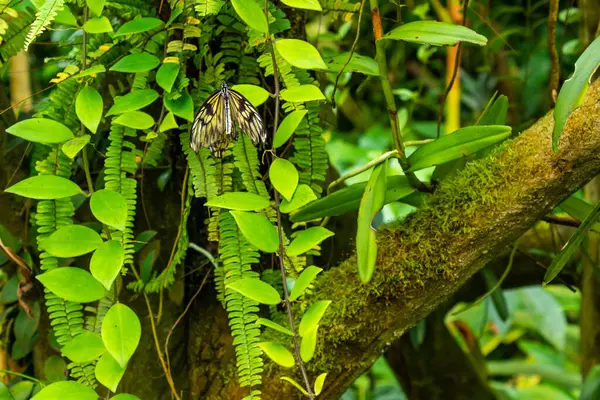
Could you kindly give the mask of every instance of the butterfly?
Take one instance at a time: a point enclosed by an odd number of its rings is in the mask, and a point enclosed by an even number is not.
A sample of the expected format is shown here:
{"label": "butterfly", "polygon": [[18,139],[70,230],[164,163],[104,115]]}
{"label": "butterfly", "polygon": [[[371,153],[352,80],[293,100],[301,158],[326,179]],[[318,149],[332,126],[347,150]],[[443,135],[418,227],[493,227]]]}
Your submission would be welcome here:
{"label": "butterfly", "polygon": [[255,107],[242,95],[238,92],[229,88],[224,81],[219,90],[210,95],[201,106],[199,111],[193,122],[190,140],[190,147],[197,152],[202,148],[209,148],[215,157],[220,158],[232,140],[237,139],[238,133],[236,125],[247,134],[255,145],[259,143],[264,145],[267,139],[264,124],[260,115]]}

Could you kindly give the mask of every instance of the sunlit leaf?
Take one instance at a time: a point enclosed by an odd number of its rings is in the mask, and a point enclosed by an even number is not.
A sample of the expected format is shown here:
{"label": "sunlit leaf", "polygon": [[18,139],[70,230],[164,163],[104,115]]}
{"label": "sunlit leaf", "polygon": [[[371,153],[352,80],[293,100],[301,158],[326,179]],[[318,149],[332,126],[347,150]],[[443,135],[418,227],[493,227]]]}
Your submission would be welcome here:
{"label": "sunlit leaf", "polygon": [[134,19],[123,24],[118,30],[113,37],[117,37],[129,34],[141,33],[145,32],[161,27],[163,24],[162,20],[157,18],[147,17],[140,18]]}
{"label": "sunlit leaf", "polygon": [[362,197],[358,215],[356,241],[356,248],[359,278],[364,283],[369,282],[375,268],[377,253],[378,252],[375,232],[371,224],[374,217],[381,209],[385,203],[386,188],[387,161],[384,162],[374,167]]}
{"label": "sunlit leaf", "polygon": [[285,376],[282,376],[280,379],[287,382],[291,384],[295,387],[303,394],[306,396],[309,396],[307,391],[298,383],[293,379]]}
{"label": "sunlit leaf", "polygon": [[286,368],[290,368],[294,366],[295,362],[294,358],[292,354],[287,348],[282,345],[278,343],[270,342],[262,342],[257,344],[265,353],[272,360],[279,365]]}
{"label": "sunlit leaf", "polygon": [[83,193],[78,185],[68,179],[54,175],[37,175],[21,181],[7,188],[5,192],[19,195],[25,197],[35,199],[56,199],[74,196]]}
{"label": "sunlit leaf", "polygon": [[325,97],[321,91],[317,86],[310,84],[305,84],[285,89],[280,92],[280,96],[283,100],[291,102],[304,102],[320,100],[325,100]]}
{"label": "sunlit leaf", "polygon": [[129,73],[145,72],[153,69],[160,65],[160,60],[155,56],[148,53],[137,53],[135,54],[127,55],[120,60],[110,68],[110,71]]}
{"label": "sunlit leaf", "polygon": [[171,92],[171,90],[179,72],[180,67],[178,63],[164,63],[158,70],[156,76],[156,80],[157,84],[161,87],[167,92]]}
{"label": "sunlit leaf", "polygon": [[18,122],[6,129],[6,132],[32,142],[48,144],[64,142],[74,137],[72,131],[67,127],[59,122],[50,119],[40,118],[31,118]]}
{"label": "sunlit leaf", "polygon": [[[99,360],[96,365],[94,371],[96,379],[102,384],[108,388],[113,392],[116,392],[118,385],[122,378],[125,372],[125,367],[122,367],[114,358],[110,353],[105,353]],[[114,399],[118,397],[113,397]]]}
{"label": "sunlit leaf", "polygon": [[324,227],[316,226],[299,232],[289,245],[287,249],[287,254],[290,256],[296,256],[304,253],[321,243],[324,240],[334,235],[334,233]]}
{"label": "sunlit leaf", "polygon": [[313,304],[308,308],[304,314],[299,326],[298,331],[300,336],[303,337],[309,332],[314,329],[318,326],[321,319],[325,313],[331,302],[330,300],[321,300]]}
{"label": "sunlit leaf", "polygon": [[303,69],[310,69],[325,70],[327,67],[317,49],[311,44],[305,41],[296,39],[280,39],[275,42],[275,46],[282,58],[295,67]]}
{"label": "sunlit leaf", "polygon": [[254,246],[263,252],[272,253],[277,251],[279,247],[279,241],[277,229],[263,214],[241,211],[230,211],[235,220],[240,230],[247,240]]}
{"label": "sunlit leaf", "polygon": [[292,135],[302,120],[306,115],[309,112],[305,110],[296,110],[287,115],[283,120],[277,129],[273,142],[273,147],[278,148],[285,144]]}
{"label": "sunlit leaf", "polygon": [[86,134],[82,136],[73,138],[66,142],[61,146],[61,149],[65,155],[72,159],[75,158],[78,153],[89,143],[91,136]]}
{"label": "sunlit leaf", "polygon": [[165,107],[175,115],[190,121],[194,121],[194,106],[193,101],[191,97],[187,92],[183,92],[179,98],[172,100],[169,98],[165,97],[164,100]]}
{"label": "sunlit leaf", "polygon": [[231,89],[238,92],[244,96],[253,106],[257,107],[262,104],[267,100],[269,96],[269,92],[263,88],[259,86],[247,84],[237,84],[239,85],[234,85]]}
{"label": "sunlit leaf", "polygon": [[62,381],[53,383],[45,387],[30,400],[58,400],[56,399],[65,400],[97,400],[98,396],[94,390],[90,387],[74,381]]}
{"label": "sunlit leaf", "polygon": [[247,25],[256,30],[264,33],[268,31],[268,26],[267,19],[262,8],[254,1],[240,0],[232,0],[231,2],[235,10],[238,15]]}
{"label": "sunlit leaf", "polygon": [[139,111],[129,111],[131,112],[126,112],[117,117],[113,119],[113,123],[135,129],[147,129],[151,128],[154,124],[154,120],[152,116],[146,113]]}
{"label": "sunlit leaf", "polygon": [[124,368],[137,347],[141,336],[141,325],[138,317],[133,310],[121,303],[117,303],[112,306],[106,314],[102,324],[102,338],[107,349],[120,366]]}
{"label": "sunlit leaf", "polygon": [[296,210],[313,201],[317,199],[317,197],[311,187],[305,184],[299,184],[296,189],[290,201],[285,200],[285,199],[281,202],[280,209],[282,213],[289,213]]}
{"label": "sunlit leaf", "polygon": [[110,240],[103,243],[93,254],[90,263],[90,271],[95,278],[108,290],[110,290],[113,282],[120,272],[124,261],[125,252],[121,243],[115,240]]}
{"label": "sunlit leaf", "polygon": [[305,362],[308,362],[313,358],[316,347],[317,336],[318,328],[318,324],[315,328],[305,333],[301,340],[300,352],[302,360]]}
{"label": "sunlit leaf", "polygon": [[94,192],[90,200],[90,208],[93,214],[100,222],[120,230],[124,230],[126,226],[127,212],[127,204],[125,198],[118,191],[104,189]]}
{"label": "sunlit leaf", "polygon": [[92,133],[96,133],[99,124],[101,120],[103,108],[103,102],[102,97],[98,91],[95,88],[87,86],[81,90],[77,96],[75,104],[76,113],[79,119]]}
{"label": "sunlit leaf", "polygon": [[102,33],[113,32],[113,29],[110,22],[108,18],[104,16],[100,16],[95,18],[91,18],[83,25],[83,29],[87,32],[93,34],[98,34]]}
{"label": "sunlit leaf", "polygon": [[267,208],[270,204],[268,199],[253,193],[245,192],[227,192],[214,198],[206,203],[206,206],[223,208],[235,210],[248,211],[258,211]]}
{"label": "sunlit leaf", "polygon": [[314,280],[318,274],[323,270],[315,266],[310,266],[305,268],[295,282],[291,292],[289,296],[289,301],[294,301],[298,298],[303,295],[305,291]]}
{"label": "sunlit leaf", "polygon": [[89,227],[82,225],[68,225],[60,228],[49,236],[39,240],[39,247],[56,257],[76,257],[90,252],[96,249],[102,244],[102,240],[99,234]]}
{"label": "sunlit leaf", "polygon": [[435,45],[439,46],[446,45],[454,45],[460,42],[468,42],[482,46],[487,44],[487,38],[464,26],[456,24],[425,20],[427,21],[415,21],[404,24],[394,29],[382,37],[382,39],[402,40],[415,43]]}
{"label": "sunlit leaf", "polygon": [[[344,72],[355,72],[371,76],[379,76],[379,67],[376,61],[369,57],[354,53],[352,57],[344,69]],[[345,66],[349,53],[345,52],[336,56],[332,57],[326,59],[326,64],[329,72],[337,73]]]}
{"label": "sunlit leaf", "polygon": [[256,324],[260,326],[261,325],[268,327],[280,332],[284,333],[288,335],[293,336],[293,333],[288,329],[268,319],[264,318],[258,318],[256,322]]}
{"label": "sunlit leaf", "polygon": [[298,172],[291,162],[282,158],[278,158],[274,160],[269,169],[269,177],[274,188],[280,193],[281,193],[286,200],[290,201],[296,189],[299,178]]}
{"label": "sunlit leaf", "polygon": [[49,290],[56,295],[66,300],[81,303],[86,303],[96,301],[103,297],[105,293],[103,286],[88,272],[82,269],[73,267],[59,267],[36,276],[37,279]]}
{"label": "sunlit leaf", "polygon": [[157,92],[151,89],[143,89],[139,90],[136,90],[123,96],[115,98],[115,104],[110,108],[106,114],[106,116],[119,114],[131,111],[135,111],[145,107],[154,102],[159,96]]}
{"label": "sunlit leaf", "polygon": [[102,15],[102,12],[105,4],[105,0],[86,0],[86,3],[89,8],[94,14],[98,16]]}
{"label": "sunlit leaf", "polygon": [[314,386],[314,391],[316,395],[319,395],[321,392],[323,388],[324,382],[327,375],[327,373],[322,373],[315,379]]}
{"label": "sunlit leaf", "polygon": [[90,362],[96,359],[106,351],[102,338],[94,332],[84,331],[84,332],[76,336],[72,339],[64,346],[61,349],[62,355],[70,359],[71,361],[79,363],[85,363]]}
{"label": "sunlit leaf", "polygon": [[322,8],[318,0],[282,0],[282,4],[283,3],[291,7],[303,9],[305,9],[317,11],[322,11]]}
{"label": "sunlit leaf", "polygon": [[249,278],[247,279],[239,279],[231,283],[226,285],[226,287],[235,291],[253,300],[263,304],[277,305],[282,302],[279,293],[269,284],[260,280],[260,279]]}

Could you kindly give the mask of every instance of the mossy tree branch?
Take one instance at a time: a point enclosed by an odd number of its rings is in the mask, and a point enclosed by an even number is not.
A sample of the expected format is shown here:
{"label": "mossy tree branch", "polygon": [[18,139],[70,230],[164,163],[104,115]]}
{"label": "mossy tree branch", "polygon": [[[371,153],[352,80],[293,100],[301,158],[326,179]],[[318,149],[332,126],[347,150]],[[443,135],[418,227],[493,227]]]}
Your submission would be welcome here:
{"label": "mossy tree branch", "polygon": [[[550,112],[517,138],[502,146],[490,156],[472,163],[463,170],[442,183],[427,205],[411,215],[401,224],[391,226],[378,234],[379,251],[376,271],[370,284],[362,285],[357,276],[355,254],[336,267],[322,274],[310,300],[327,299],[334,300],[321,323],[319,330],[320,341],[315,359],[308,366],[311,378],[324,371],[329,372],[321,399],[335,399],[399,337],[410,327],[433,311],[461,287],[469,277],[505,250],[521,235],[563,200],[600,172],[600,80],[589,88],[583,106],[572,115],[561,138],[560,153],[553,153],[551,143],[553,120]],[[226,374],[234,369],[223,367],[235,363],[228,339],[220,339],[219,343],[209,339],[223,314],[203,308],[203,320],[191,327],[196,341],[210,343],[212,355],[223,355],[218,362],[219,372],[213,370],[216,360],[205,367],[196,362],[207,349],[200,347],[190,360],[194,376],[203,375],[202,387],[192,393],[219,393],[215,399],[226,399],[239,390],[234,379],[227,379]],[[273,367],[264,379],[263,390],[266,399],[296,399],[295,389],[282,384],[278,378],[287,372]]]}

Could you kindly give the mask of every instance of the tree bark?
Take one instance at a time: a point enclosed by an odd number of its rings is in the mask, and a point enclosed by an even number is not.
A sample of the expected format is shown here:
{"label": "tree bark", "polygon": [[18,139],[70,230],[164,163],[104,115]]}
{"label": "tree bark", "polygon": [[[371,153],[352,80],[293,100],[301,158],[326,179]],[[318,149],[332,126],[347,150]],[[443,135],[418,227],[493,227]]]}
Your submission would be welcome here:
{"label": "tree bark", "polygon": [[[503,251],[536,222],[572,193],[600,172],[600,81],[596,81],[589,89],[582,106],[573,113],[560,139],[560,151],[555,154],[551,149],[553,122],[552,113],[547,114],[517,138],[504,144],[489,156],[476,161],[443,182],[425,205],[402,222],[379,232],[377,238],[379,248],[376,271],[371,282],[363,286],[357,278],[355,253],[337,266],[321,274],[310,302],[325,299],[334,300],[320,324],[318,348],[314,359],[307,366],[312,380],[321,372],[328,372],[322,399],[335,399],[397,339],[410,327],[433,311],[463,285],[468,278]],[[189,358],[191,398],[231,399],[248,392],[248,388],[240,388],[235,378],[235,360],[225,314],[217,303],[206,305],[194,314],[202,316],[191,321],[191,333],[197,346],[190,346]],[[280,381],[279,376],[292,376],[294,372],[267,365],[262,388],[264,398],[289,400],[299,397],[296,389]]]}

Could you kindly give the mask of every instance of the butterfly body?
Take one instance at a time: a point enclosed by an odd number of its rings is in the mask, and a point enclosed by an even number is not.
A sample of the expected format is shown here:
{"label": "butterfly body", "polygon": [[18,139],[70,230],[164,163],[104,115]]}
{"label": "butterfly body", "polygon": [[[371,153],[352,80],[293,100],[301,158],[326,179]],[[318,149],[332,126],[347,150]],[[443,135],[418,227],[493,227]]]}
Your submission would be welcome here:
{"label": "butterfly body", "polygon": [[223,82],[220,89],[209,96],[201,106],[192,126],[190,141],[190,147],[196,152],[207,146],[216,157],[222,157],[223,151],[227,148],[231,141],[236,140],[238,135],[237,128],[249,135],[254,144],[266,143],[266,133],[262,119],[254,106],[242,95],[236,91],[231,89]]}

